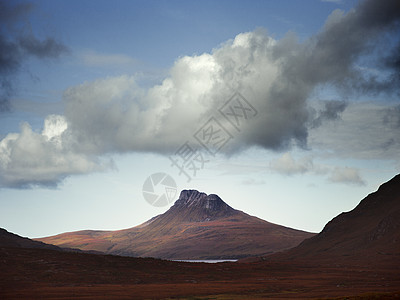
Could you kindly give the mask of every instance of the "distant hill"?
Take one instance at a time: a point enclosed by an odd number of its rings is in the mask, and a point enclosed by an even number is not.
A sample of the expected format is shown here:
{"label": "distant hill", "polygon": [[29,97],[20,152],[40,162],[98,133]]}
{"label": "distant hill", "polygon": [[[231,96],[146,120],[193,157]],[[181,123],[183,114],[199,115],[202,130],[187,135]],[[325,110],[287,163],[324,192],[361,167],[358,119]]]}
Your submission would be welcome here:
{"label": "distant hill", "polygon": [[377,191],[369,195],[365,198],[351,211],[342,213],[330,221],[318,235],[304,241],[298,246],[285,252],[270,256],[265,258],[272,260],[280,260],[284,259],[291,260],[310,260],[314,261],[352,264],[369,265],[385,263],[390,264],[396,263],[400,266],[400,175],[398,175],[390,181],[381,185]]}
{"label": "distant hill", "polygon": [[0,248],[38,248],[43,249],[58,250],[62,250],[58,247],[53,245],[46,244],[42,242],[38,241],[34,241],[28,238],[22,237],[18,235],[11,233],[6,230],[2,228],[0,228]]}
{"label": "distant hill", "polygon": [[86,251],[75,248],[65,247],[60,247],[42,242],[33,240],[26,237],[22,237],[16,234],[8,232],[8,231],[0,227],[0,248],[9,248],[32,249],[40,249],[53,250],[67,252],[83,252],[91,254],[101,254],[101,252],[92,250],[93,251]]}
{"label": "distant hill", "polygon": [[129,229],[116,231],[92,231],[88,230],[61,234],[54,236],[38,239],[38,240],[63,247],[70,247],[85,250],[95,250],[111,254],[141,257],[154,257],[168,259],[207,259],[238,258],[272,253],[293,247],[315,234],[289,228],[271,223],[234,209],[224,202],[219,196],[212,194],[208,195],[194,190],[184,190],[173,206],[165,213],[155,217],[140,225]]}

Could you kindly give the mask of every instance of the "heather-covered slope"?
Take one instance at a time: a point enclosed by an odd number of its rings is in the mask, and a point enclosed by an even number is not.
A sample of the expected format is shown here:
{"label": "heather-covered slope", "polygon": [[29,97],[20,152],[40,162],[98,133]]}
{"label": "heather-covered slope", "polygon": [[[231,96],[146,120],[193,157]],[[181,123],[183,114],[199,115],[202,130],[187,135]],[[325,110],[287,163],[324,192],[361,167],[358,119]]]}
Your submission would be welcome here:
{"label": "heather-covered slope", "polygon": [[313,236],[313,234],[273,224],[232,208],[216,195],[207,195],[194,190],[184,190],[177,201],[167,212],[152,219],[139,226],[124,230],[116,231],[82,231],[62,234],[40,239],[44,242],[64,247],[71,247],[86,250],[95,250],[112,254],[173,259],[237,258],[271,253],[296,246],[306,238]]}
{"label": "heather-covered slope", "polygon": [[58,247],[53,245],[46,244],[42,242],[36,241],[34,241],[28,238],[22,237],[18,235],[11,233],[4,229],[0,228],[0,248],[38,248],[45,249],[58,250],[62,250]]}
{"label": "heather-covered slope", "polygon": [[336,263],[357,264],[363,265],[368,264],[386,263],[390,264],[397,263],[400,267],[400,175],[398,175],[390,181],[380,186],[379,190],[365,197],[353,210],[341,214],[331,220],[319,234],[302,242],[299,246],[289,250],[281,254],[272,255],[269,259],[279,260],[286,259],[301,259],[305,260],[310,259],[314,261],[331,261]]}

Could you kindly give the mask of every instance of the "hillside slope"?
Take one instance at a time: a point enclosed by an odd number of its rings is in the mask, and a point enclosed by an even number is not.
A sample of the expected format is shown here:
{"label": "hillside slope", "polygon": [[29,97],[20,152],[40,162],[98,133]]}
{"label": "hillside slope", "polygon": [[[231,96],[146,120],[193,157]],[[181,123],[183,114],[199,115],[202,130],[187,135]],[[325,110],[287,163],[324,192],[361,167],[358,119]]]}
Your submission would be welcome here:
{"label": "hillside slope", "polygon": [[112,254],[142,257],[154,257],[168,259],[207,259],[238,258],[259,255],[263,255],[290,248],[297,245],[306,238],[313,236],[314,234],[270,223],[232,208],[216,195],[207,195],[194,190],[184,190],[173,206],[166,212],[149,220],[141,225],[129,229],[117,231],[83,231],[67,233],[40,239],[40,241],[64,247],[71,247],[86,250],[95,250]]}
{"label": "hillside slope", "polygon": [[355,264],[396,263],[400,265],[400,175],[396,175],[392,180],[381,185],[377,191],[369,195],[365,198],[351,211],[342,213],[327,223],[323,230],[317,235],[304,241],[298,246],[285,252],[267,257],[270,260],[278,260],[287,259],[291,260],[300,259],[306,260],[312,258],[313,261],[329,261],[338,263]]}
{"label": "hillside slope", "polygon": [[24,237],[11,233],[6,230],[2,228],[0,228],[0,248],[35,248],[44,249],[57,250],[61,250],[60,248],[56,246],[43,243],[43,242],[31,240],[31,239]]}

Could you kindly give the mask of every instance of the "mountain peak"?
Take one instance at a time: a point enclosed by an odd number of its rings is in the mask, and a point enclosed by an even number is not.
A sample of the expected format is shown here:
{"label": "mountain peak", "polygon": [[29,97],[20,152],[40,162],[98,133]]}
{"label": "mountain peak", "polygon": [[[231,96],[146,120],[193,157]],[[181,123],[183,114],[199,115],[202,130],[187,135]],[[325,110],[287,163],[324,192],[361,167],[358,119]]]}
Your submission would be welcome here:
{"label": "mountain peak", "polygon": [[207,195],[206,193],[197,191],[198,190],[182,190],[178,199],[179,203],[189,205],[189,206],[195,203],[205,203],[209,201],[217,201],[225,203],[219,196],[215,194],[211,194]]}
{"label": "mountain peak", "polygon": [[215,194],[211,194],[207,195],[206,193],[195,190],[182,190],[179,199],[174,203],[179,206],[183,206],[190,207],[194,205],[197,206],[203,206],[208,209],[219,209],[225,207],[231,207],[225,203],[219,196]]}
{"label": "mountain peak", "polygon": [[224,202],[218,195],[205,193],[194,190],[183,190],[173,206],[165,212],[136,227],[118,231],[87,231],[63,234],[42,239],[40,240],[67,247],[80,248],[84,250],[92,250],[103,251],[110,254],[136,256],[155,257],[169,259],[212,259],[231,258],[251,256],[274,252],[293,247],[314,234],[300,231],[273,224],[249,215],[241,211],[234,209]]}
{"label": "mountain peak", "polygon": [[222,217],[230,216],[237,212],[237,211],[224,202],[219,196],[215,194],[211,194],[207,195],[206,193],[195,190],[182,190],[180,194],[179,198],[171,208],[172,212],[178,213],[178,211],[181,216],[185,216],[185,219],[189,221],[204,221],[213,220]]}
{"label": "mountain peak", "polygon": [[200,192],[196,190],[182,190],[179,197],[178,201],[187,204],[200,201],[207,197],[207,194],[203,192]]}

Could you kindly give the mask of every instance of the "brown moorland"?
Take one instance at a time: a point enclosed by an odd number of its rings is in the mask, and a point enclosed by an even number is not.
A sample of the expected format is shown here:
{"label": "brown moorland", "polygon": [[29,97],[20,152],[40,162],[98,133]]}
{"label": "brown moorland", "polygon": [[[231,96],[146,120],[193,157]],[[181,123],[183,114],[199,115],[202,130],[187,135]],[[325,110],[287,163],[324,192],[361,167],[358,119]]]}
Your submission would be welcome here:
{"label": "brown moorland", "polygon": [[315,298],[342,297],[366,295],[400,297],[400,278],[398,266],[372,266],[330,265],[308,262],[279,262],[267,261],[248,263],[186,263],[147,258],[137,258],[56,251],[43,249],[0,248],[0,298],[5,299],[159,299],[173,298],[196,299],[246,299],[273,298],[277,299],[294,298]]}
{"label": "brown moorland", "polygon": [[372,299],[400,299],[399,220],[398,216],[400,203],[400,176],[397,176],[362,201],[353,211],[339,215],[330,222],[320,234],[285,252],[255,259],[249,259],[234,263],[219,263],[215,264],[175,262],[149,258],[136,258],[108,255],[99,255],[49,250],[5,247],[0,248],[0,298],[9,299],[21,298],[60,299],[194,299],[260,299],[264,298],[281,299],[293,298]]}

